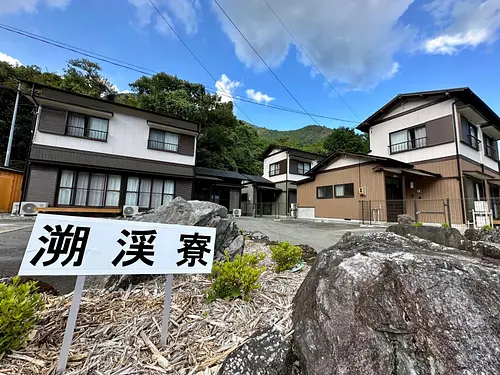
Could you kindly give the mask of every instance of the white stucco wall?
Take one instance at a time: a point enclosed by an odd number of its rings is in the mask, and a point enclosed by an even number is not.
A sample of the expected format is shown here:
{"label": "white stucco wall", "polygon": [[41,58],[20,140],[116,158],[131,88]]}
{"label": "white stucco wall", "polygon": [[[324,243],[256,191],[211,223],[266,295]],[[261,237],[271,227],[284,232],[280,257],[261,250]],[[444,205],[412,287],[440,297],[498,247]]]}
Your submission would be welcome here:
{"label": "white stucco wall", "polygon": [[323,170],[330,170],[339,168],[352,165],[356,165],[361,161],[359,160],[361,159],[345,155],[347,156],[345,156],[333,161],[323,168]]}
{"label": "white stucco wall", "polygon": [[[107,142],[97,141],[55,134],[44,133],[36,131],[33,142],[37,144],[93,152],[123,156],[182,164],[191,165],[195,165],[195,156],[182,155],[174,153],[147,149],[150,128],[146,120],[118,113],[116,113],[109,121]],[[195,151],[196,149],[196,137],[195,139]]]}
{"label": "white stucco wall", "polygon": [[[387,157],[409,163],[454,155],[456,154],[454,143],[445,144],[391,155],[389,148],[389,134],[393,132],[421,124],[425,122],[452,114],[452,99],[446,101],[382,123],[371,127],[370,132],[370,146],[372,155]],[[414,107],[430,102],[432,98],[428,99],[417,100],[414,102],[406,103],[406,107],[399,111],[408,110],[410,105]],[[386,117],[391,116],[396,114],[396,112],[389,112]]]}
{"label": "white stucco wall", "polygon": [[288,159],[287,158],[287,152],[285,151],[273,150],[270,154],[277,152],[275,155],[271,155],[271,156],[264,159],[263,166],[263,173],[262,177],[263,177],[273,182],[278,182],[287,180],[286,179],[286,173],[285,173],[278,175],[273,176],[269,176],[269,168],[270,164],[273,164],[282,160]]}

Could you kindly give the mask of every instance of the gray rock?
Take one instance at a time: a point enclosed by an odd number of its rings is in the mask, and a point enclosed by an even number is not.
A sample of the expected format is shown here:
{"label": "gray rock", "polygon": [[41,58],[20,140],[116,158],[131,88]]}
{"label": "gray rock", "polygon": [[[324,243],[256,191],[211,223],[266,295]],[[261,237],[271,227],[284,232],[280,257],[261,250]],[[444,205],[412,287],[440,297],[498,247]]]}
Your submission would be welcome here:
{"label": "gray rock", "polygon": [[406,214],[400,214],[402,215],[398,215],[397,219],[399,225],[408,226],[413,225],[411,224],[415,223],[415,219],[410,215]]}
{"label": "gray rock", "polygon": [[478,256],[491,258],[495,259],[500,260],[500,245],[495,243],[479,241],[474,243],[472,247],[472,251],[478,255]]}
{"label": "gray rock", "polygon": [[493,243],[500,244],[500,228],[495,228],[491,230],[485,229],[467,229],[464,234],[466,238],[472,241],[480,241],[489,242]]}
{"label": "gray rock", "polygon": [[470,253],[435,244],[430,251],[428,240],[401,237],[393,233],[379,233],[360,236],[344,236],[338,244],[319,253],[316,262],[302,284],[294,300],[292,353],[298,358],[302,375],[337,375],[380,374],[409,375],[446,374],[491,375],[500,373],[500,268],[486,258],[481,259]]}
{"label": "gray rock", "polygon": [[395,233],[402,236],[406,236],[411,235],[434,242],[435,243],[448,247],[452,247],[458,249],[466,249],[466,239],[456,228],[447,228],[428,226],[412,226],[394,225],[387,228],[386,231]]}
{"label": "gray rock", "polygon": [[466,230],[465,229],[464,236],[465,238],[471,241],[480,241],[481,239],[480,230],[479,230],[471,228]]}
{"label": "gray rock", "polygon": [[240,235],[235,238],[227,248],[227,250],[231,258],[233,258],[237,255],[241,255],[243,253],[244,243],[244,239],[243,235]]}
{"label": "gray rock", "polygon": [[293,358],[291,355],[291,349],[290,340],[286,340],[279,331],[270,329],[259,331],[252,335],[244,345],[227,357],[218,373],[220,375],[288,375],[292,372]]}

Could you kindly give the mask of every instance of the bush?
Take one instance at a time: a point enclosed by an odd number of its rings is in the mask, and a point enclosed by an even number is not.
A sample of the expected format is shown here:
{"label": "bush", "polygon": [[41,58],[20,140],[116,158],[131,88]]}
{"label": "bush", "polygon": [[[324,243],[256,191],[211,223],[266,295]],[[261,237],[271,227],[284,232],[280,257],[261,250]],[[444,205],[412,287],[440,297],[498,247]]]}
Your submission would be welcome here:
{"label": "bush", "polygon": [[302,249],[298,246],[291,245],[288,241],[284,242],[280,242],[276,245],[271,245],[270,247],[272,254],[272,259],[275,263],[275,272],[281,272],[287,270],[289,270],[295,266],[302,257]]}
{"label": "bush", "polygon": [[481,227],[481,229],[489,231],[492,231],[493,229],[491,225],[485,225]]}
{"label": "bush", "polygon": [[212,285],[206,294],[207,298],[210,302],[218,298],[225,299],[233,299],[241,297],[245,300],[250,300],[250,292],[260,287],[257,281],[266,268],[257,266],[258,263],[265,258],[265,254],[258,253],[254,254],[249,254],[237,255],[231,262],[229,252],[225,251],[225,260],[214,262],[211,275]]}
{"label": "bush", "polygon": [[38,319],[37,312],[42,309],[43,305],[40,294],[36,293],[37,288],[35,282],[21,283],[18,277],[14,277],[11,284],[0,283],[0,333],[0,354],[12,350],[18,350],[27,340]]}
{"label": "bush", "polygon": [[449,223],[445,223],[447,222],[443,223],[442,222],[441,227],[444,229],[449,229],[450,227]]}
{"label": "bush", "polygon": [[411,225],[414,227],[422,227],[423,225],[423,223],[421,222],[416,222]]}

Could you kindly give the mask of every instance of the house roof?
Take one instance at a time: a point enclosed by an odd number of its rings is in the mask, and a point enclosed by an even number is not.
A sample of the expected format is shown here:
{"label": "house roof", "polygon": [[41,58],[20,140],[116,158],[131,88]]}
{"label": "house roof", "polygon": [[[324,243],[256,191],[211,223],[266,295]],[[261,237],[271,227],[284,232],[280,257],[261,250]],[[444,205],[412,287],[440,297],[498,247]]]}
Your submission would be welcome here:
{"label": "house roof", "polygon": [[[27,80],[19,80],[26,84],[32,85],[32,90],[31,97],[33,98],[37,97],[44,98],[58,102],[59,100],[42,95],[35,95],[34,91],[36,88],[47,89],[57,92],[88,100],[91,100],[109,107],[117,106],[128,110],[137,111],[137,112],[175,120],[177,127],[182,127],[190,130],[199,132],[200,124],[195,122],[190,121],[174,116],[167,115],[160,113],[124,104],[115,102],[100,98],[93,97],[88,95],[77,93],[47,85]],[[68,104],[79,105],[72,103],[65,103]],[[99,110],[103,110],[102,106]]]}
{"label": "house roof", "polygon": [[16,173],[23,174],[24,172],[20,170],[6,167],[0,166],[0,171],[3,171]]}
{"label": "house roof", "polygon": [[251,175],[243,174],[243,176],[247,177],[247,179],[251,182],[255,184],[262,185],[273,185],[274,187],[274,183],[271,181],[261,176],[257,175]]}
{"label": "house roof", "polygon": [[311,176],[315,176],[322,168],[330,163],[336,159],[345,156],[349,156],[361,159],[365,159],[368,161],[380,162],[383,163],[404,168],[413,168],[413,165],[408,163],[402,162],[394,159],[377,156],[363,154],[357,153],[352,153],[338,152],[331,154],[306,173],[306,175]]}
{"label": "house roof", "polygon": [[248,179],[246,176],[234,171],[221,170],[203,167],[196,167],[195,170],[195,176],[207,176],[211,177],[231,179],[235,179],[243,181]]}
{"label": "house roof", "polygon": [[288,151],[295,152],[299,157],[302,153],[304,156],[308,156],[315,160],[322,160],[326,157],[325,156],[318,154],[304,151],[294,148],[286,146],[283,146],[275,144],[270,144],[265,150],[262,154],[261,158],[264,159],[269,156],[270,156],[270,152],[274,150],[279,148],[280,152]]}
{"label": "house roof", "polygon": [[471,104],[476,109],[488,118],[488,120],[495,123],[500,127],[500,117],[478,96],[468,87],[463,87],[459,88],[454,88],[437,90],[406,93],[399,94],[360,124],[357,129],[367,133],[370,127],[377,124],[379,119],[382,115],[386,114],[402,101],[408,99],[421,97],[422,98],[441,95],[446,98],[455,98],[462,101],[465,104]]}

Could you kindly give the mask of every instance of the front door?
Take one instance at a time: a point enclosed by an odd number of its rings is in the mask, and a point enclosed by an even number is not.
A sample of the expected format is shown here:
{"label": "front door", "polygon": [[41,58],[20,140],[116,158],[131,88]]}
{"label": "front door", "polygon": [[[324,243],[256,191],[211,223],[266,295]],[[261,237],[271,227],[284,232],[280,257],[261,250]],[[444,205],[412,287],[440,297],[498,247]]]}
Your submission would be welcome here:
{"label": "front door", "polygon": [[385,176],[386,198],[387,222],[397,222],[398,215],[404,214],[405,210],[403,196],[403,185],[401,177],[393,177]]}

